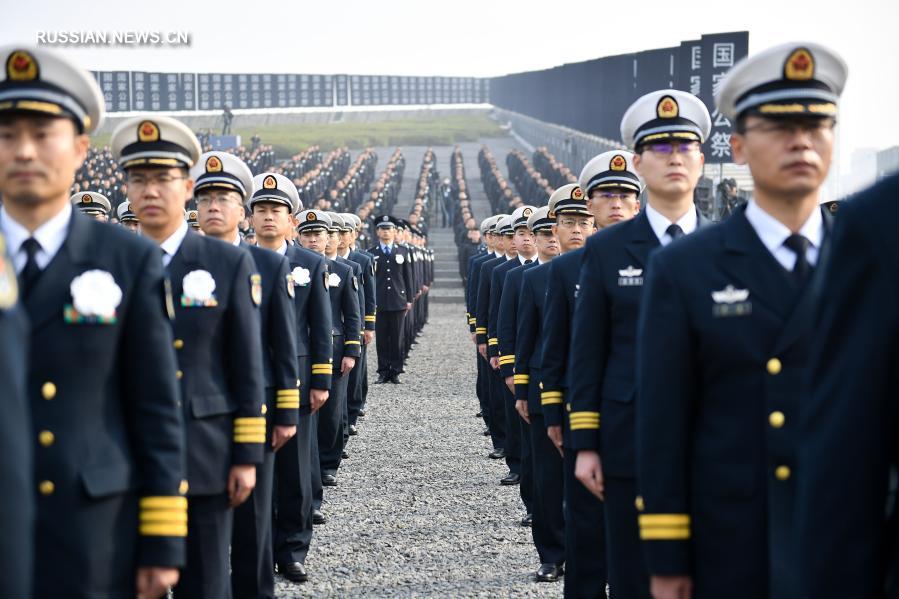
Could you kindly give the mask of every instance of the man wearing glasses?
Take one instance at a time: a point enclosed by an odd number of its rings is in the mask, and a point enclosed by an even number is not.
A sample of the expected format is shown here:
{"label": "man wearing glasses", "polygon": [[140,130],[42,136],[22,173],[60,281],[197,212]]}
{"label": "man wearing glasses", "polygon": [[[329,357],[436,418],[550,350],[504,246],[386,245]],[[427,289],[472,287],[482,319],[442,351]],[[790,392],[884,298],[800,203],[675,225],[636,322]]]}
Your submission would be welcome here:
{"label": "man wearing glasses", "polygon": [[112,135],[111,144],[115,158],[127,174],[127,197],[141,222],[142,234],[158,244],[171,295],[169,308],[179,368],[176,375],[181,387],[186,431],[188,512],[187,565],[175,590],[175,597],[230,597],[229,550],[232,534],[232,509],[245,501],[256,485],[256,466],[263,462],[266,431],[259,305],[262,300],[261,280],[248,253],[227,243],[191,232],[182,215],[195,186],[187,171],[200,159],[200,144],[188,127],[171,117],[140,116],[122,122]]}
{"label": "man wearing glasses", "polygon": [[632,170],[628,165],[631,155],[622,153],[609,159],[609,171],[620,174],[619,181],[609,180],[599,191],[626,190],[636,195],[640,185],[628,175],[634,169],[646,181],[648,202],[645,210],[633,219],[601,231],[587,242],[580,276],[570,345],[571,376],[569,423],[573,450],[577,452],[576,476],[589,491],[604,501],[610,589],[615,597],[649,597],[649,585],[637,527],[635,464],[635,378],[636,324],[649,255],[658,248],[694,231],[702,218],[693,203],[693,192],[701,174],[704,159],[699,147],[711,129],[710,115],[702,102],[690,93],[673,90],[658,90],[639,98],[626,112],[621,121],[622,139],[634,150]]}
{"label": "man wearing glasses", "polygon": [[794,506],[799,412],[813,323],[809,276],[826,246],[830,214],[819,206],[819,195],[832,159],[837,104],[847,76],[846,64],[833,51],[815,44],[791,43],[775,47],[739,62],[727,75],[715,100],[720,113],[736,124],[731,143],[736,161],[748,164],[754,180],[754,197],[723,223],[652,255],[639,327],[637,432],[638,476],[643,502],[639,523],[655,597],[803,597],[798,588]]}

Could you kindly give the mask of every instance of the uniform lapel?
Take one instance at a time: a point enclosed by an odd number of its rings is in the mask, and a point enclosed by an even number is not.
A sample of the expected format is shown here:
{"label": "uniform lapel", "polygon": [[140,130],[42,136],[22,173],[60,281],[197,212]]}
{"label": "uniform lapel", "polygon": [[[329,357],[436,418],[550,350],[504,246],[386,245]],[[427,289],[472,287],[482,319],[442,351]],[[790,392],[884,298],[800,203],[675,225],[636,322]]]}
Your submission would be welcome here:
{"label": "uniform lapel", "polygon": [[766,248],[745,216],[745,206],[723,223],[724,251],[720,264],[721,268],[729,274],[734,286],[750,290],[750,301],[762,303],[783,319],[789,314],[795,299],[795,283],[787,272]]}
{"label": "uniform lapel", "polygon": [[168,269],[174,296],[176,306],[180,306],[179,299],[182,293],[182,281],[184,276],[196,265],[198,257],[198,235],[188,230],[178,250],[170,261]]}
{"label": "uniform lapel", "polygon": [[76,210],[72,214],[65,241],[41,275],[25,303],[32,328],[36,329],[55,316],[61,316],[65,305],[71,297],[69,289],[72,280],[82,272],[79,266],[88,263],[91,257],[90,221]]}
{"label": "uniform lapel", "polygon": [[[812,317],[816,295],[813,288],[814,276],[801,292],[780,332],[774,347],[774,354],[779,354],[796,342],[799,337],[807,332],[809,323]],[[824,226],[825,231],[818,257],[817,265],[821,265],[826,257],[825,254],[828,250],[830,233],[832,228],[832,217],[827,211],[822,210]]]}
{"label": "uniform lapel", "polygon": [[627,251],[637,262],[636,266],[645,268],[650,252],[661,244],[654,233],[644,210],[639,213],[631,222],[631,236],[625,246]]}

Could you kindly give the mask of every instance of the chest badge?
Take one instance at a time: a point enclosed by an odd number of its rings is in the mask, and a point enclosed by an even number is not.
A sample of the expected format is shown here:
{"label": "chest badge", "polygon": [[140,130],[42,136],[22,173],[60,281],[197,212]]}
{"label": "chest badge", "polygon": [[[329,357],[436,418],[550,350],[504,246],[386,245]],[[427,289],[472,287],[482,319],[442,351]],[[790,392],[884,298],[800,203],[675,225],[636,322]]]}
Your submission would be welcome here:
{"label": "chest badge", "polygon": [[619,276],[618,281],[618,285],[622,287],[641,286],[643,285],[643,270],[635,268],[631,265],[629,265],[624,269],[620,269],[618,272]]}
{"label": "chest badge", "polygon": [[748,289],[738,289],[729,284],[722,290],[710,292],[713,300],[713,317],[723,317],[746,316],[752,314],[752,304],[748,300],[750,294]]}

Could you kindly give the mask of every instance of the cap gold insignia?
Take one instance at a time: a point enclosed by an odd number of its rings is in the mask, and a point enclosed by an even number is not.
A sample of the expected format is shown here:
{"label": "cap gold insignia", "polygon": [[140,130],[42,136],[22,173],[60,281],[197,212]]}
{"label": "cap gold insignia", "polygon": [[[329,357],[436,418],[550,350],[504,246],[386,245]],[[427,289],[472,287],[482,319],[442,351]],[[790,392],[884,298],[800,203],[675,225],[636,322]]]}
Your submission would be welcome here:
{"label": "cap gold insignia", "polygon": [[583,199],[584,195],[582,189],[579,187],[575,187],[572,191],[571,197],[575,200],[579,200]]}
{"label": "cap gold insignia", "polygon": [[317,215],[313,212],[309,212],[306,217],[306,220],[310,222],[313,221],[317,220]]}
{"label": "cap gold insignia", "polygon": [[670,96],[664,96],[659,102],[657,106],[657,116],[660,118],[676,118],[679,113],[679,108],[675,99]]}
{"label": "cap gold insignia", "polygon": [[828,210],[832,213],[837,213],[839,206],[837,202],[834,202],[829,205]]}
{"label": "cap gold insignia", "polygon": [[621,155],[615,155],[610,162],[610,169],[613,171],[622,171],[626,170],[626,159]]}
{"label": "cap gold insignia", "polygon": [[198,215],[196,211],[190,211],[188,214],[189,221],[190,220],[197,220]]}
{"label": "cap gold insignia", "polygon": [[84,194],[82,197],[82,203],[90,203],[93,201],[92,197],[88,194]]}
{"label": "cap gold insignia", "polygon": [[530,208],[525,208],[522,213],[522,214],[524,217],[528,217],[532,215],[533,214],[533,210]]}
{"label": "cap gold insignia", "polygon": [[158,126],[153,121],[142,121],[138,127],[138,138],[140,142],[154,142],[160,140],[160,134]]}
{"label": "cap gold insignia", "polygon": [[221,172],[223,170],[223,166],[221,161],[217,156],[212,156],[207,159],[205,167],[206,167],[206,172],[209,173]]}
{"label": "cap gold insignia", "polygon": [[269,175],[264,179],[263,184],[263,189],[277,189],[277,182],[274,176]]}
{"label": "cap gold insignia", "polygon": [[12,53],[7,60],[7,76],[10,81],[32,81],[38,79],[38,66],[31,54],[25,51],[20,50]]}
{"label": "cap gold insignia", "polygon": [[784,70],[785,79],[792,80],[804,81],[812,79],[814,75],[815,65],[814,60],[810,52],[804,48],[798,48],[791,53],[785,63]]}

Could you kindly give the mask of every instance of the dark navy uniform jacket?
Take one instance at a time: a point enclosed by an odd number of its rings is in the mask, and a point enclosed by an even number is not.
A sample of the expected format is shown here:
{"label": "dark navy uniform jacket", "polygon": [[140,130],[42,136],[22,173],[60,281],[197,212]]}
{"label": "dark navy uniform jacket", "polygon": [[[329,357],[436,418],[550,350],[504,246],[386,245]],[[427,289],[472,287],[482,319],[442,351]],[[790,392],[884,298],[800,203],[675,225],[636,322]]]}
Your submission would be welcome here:
{"label": "dark navy uniform jacket", "polygon": [[329,260],[329,292],[332,315],[332,337],[340,338],[334,341],[333,356],[334,374],[339,375],[341,362],[344,356],[358,358],[361,354],[361,314],[358,301],[358,283],[351,267],[336,260]]}
{"label": "dark navy uniform jacket", "polygon": [[415,291],[411,260],[407,249],[395,243],[389,256],[383,253],[380,244],[372,247],[368,250],[375,258],[375,266],[377,309],[381,311],[397,311],[406,309],[406,304],[413,302]]}
{"label": "dark navy uniform jacket", "polygon": [[[466,289],[466,303],[468,314],[468,320],[469,328],[471,333],[476,333],[478,328],[476,315],[477,311],[477,298],[480,270],[483,263],[496,257],[493,253],[484,252],[471,258],[471,264]],[[486,335],[486,326],[484,326],[484,332]]]}
{"label": "dark navy uniform jacket", "polygon": [[351,250],[349,254],[348,259],[357,263],[361,266],[361,274],[358,279],[360,286],[363,291],[363,298],[364,302],[362,303],[364,318],[364,330],[375,330],[377,302],[377,293],[375,279],[374,258],[366,252]]}
{"label": "dark navy uniform jacket", "polygon": [[899,218],[899,176],[895,175],[842,204],[835,220],[830,253],[820,259],[816,274],[823,275],[815,291],[817,306],[807,378],[809,385],[799,431],[801,451],[797,472],[798,551],[803,598],[874,597],[899,597],[899,556],[895,551],[899,537],[893,478],[899,464],[899,277],[899,240],[894,231]]}
{"label": "dark navy uniform jacket", "polygon": [[[638,459],[638,487],[643,501],[640,528],[651,575],[692,574],[695,597],[796,597],[795,490],[799,412],[813,320],[811,296],[769,252],[745,216],[745,205],[721,224],[674,242],[651,257],[639,327],[637,427]],[[827,227],[830,216],[822,210]]]}
{"label": "dark navy uniform jacket", "polygon": [[0,542],[0,561],[3,565],[0,575],[0,597],[31,597],[34,536],[35,489],[33,467],[33,438],[29,402],[26,386],[28,370],[26,361],[29,353],[28,328],[24,310],[17,302],[18,296],[15,270],[4,252],[3,238],[0,234],[0,380],[3,386],[3,405],[4,415],[0,422],[0,480],[4,481],[5,489],[0,498],[0,528],[3,532]]}
{"label": "dark navy uniform jacket", "polygon": [[[263,364],[265,387],[273,392],[266,394],[267,439],[271,437],[272,425],[288,426],[297,424],[299,416],[299,379],[296,344],[296,317],[293,303],[294,288],[287,259],[276,252],[258,246],[241,243],[242,247],[250,252],[257,270],[262,278],[262,300],[260,306],[262,336]],[[270,443],[266,443],[267,450],[271,449]]]}
{"label": "dark navy uniform jacket", "polygon": [[[187,434],[189,495],[208,495],[224,493],[230,466],[237,464],[257,464],[262,462],[266,435],[266,422],[263,414],[264,388],[259,304],[262,300],[261,280],[249,253],[222,241],[188,231],[168,267],[175,312],[173,325]],[[214,299],[204,302],[193,300],[183,284],[187,274],[206,271],[215,281]]]}
{"label": "dark navy uniform jacket", "polygon": [[518,310],[522,279],[525,270],[537,265],[536,259],[529,264],[522,265],[516,258],[518,265],[507,271],[499,304],[497,309],[498,321],[497,327],[498,351],[501,377],[506,378],[512,376],[516,372],[516,339],[518,328]]}
{"label": "dark navy uniform jacket", "polygon": [[[121,228],[108,226],[73,210],[66,238],[23,304],[31,329],[27,389],[31,409],[36,505],[36,556],[54,567],[53,576],[36,576],[35,596],[67,596],[89,591],[108,594],[134,588],[135,565],[182,566],[185,558],[186,502],[184,496],[184,437],[172,334],[166,314],[161,253],[156,245]],[[73,279],[92,269],[110,274],[123,295],[113,318],[86,317],[74,309],[70,286]],[[140,516],[153,521],[140,525]]]}
{"label": "dark navy uniform jacket", "polygon": [[542,369],[541,341],[543,334],[543,324],[547,284],[549,277],[550,263],[539,264],[535,262],[522,268],[527,270],[523,276],[517,313],[517,328],[515,356],[515,400],[528,401],[528,411],[534,413],[543,414],[542,406],[533,401],[540,395],[529,392],[529,386],[538,385],[539,381],[530,379],[531,369]]}
{"label": "dark navy uniform jacket", "polygon": [[546,426],[564,426],[563,440],[565,448],[571,448],[570,437],[568,429],[567,406],[570,406],[570,397],[566,397],[566,393],[570,388],[570,361],[569,350],[577,287],[584,251],[583,247],[557,256],[549,264],[547,279],[542,341],[539,351],[542,353],[540,379],[541,388],[541,406]]}
{"label": "dark navy uniform jacket", "polygon": [[[353,285],[357,296],[357,303],[359,307],[359,315],[360,323],[364,323],[364,315],[365,297],[364,286],[362,280],[363,269],[360,263],[351,259],[338,256],[336,260],[348,266],[352,269],[354,281]],[[360,324],[360,333],[363,328]]]}
{"label": "dark navy uniform jacket", "polygon": [[[586,242],[578,286],[570,349],[571,377],[569,422],[573,449],[594,450],[601,454],[604,474],[608,476],[635,477],[635,411],[634,406],[637,321],[646,268],[650,254],[661,246],[644,210],[631,220],[619,223],[595,233]],[[709,222],[699,215],[697,227]]]}
{"label": "dark navy uniform jacket", "polygon": [[[328,270],[328,261],[318,253],[298,246],[288,245],[285,253],[291,270],[291,276],[294,286],[294,299],[297,329],[296,341],[298,357],[309,357],[311,361],[311,378],[307,381],[301,380],[301,386],[323,390],[330,390],[332,371],[332,324],[331,307],[327,284]],[[300,414],[308,414],[311,410],[309,405],[300,405]]]}
{"label": "dark navy uniform jacket", "polygon": [[477,289],[476,324],[477,344],[488,344],[489,314],[490,309],[492,276],[493,270],[508,261],[504,255],[500,257],[490,259],[482,263],[479,275],[479,280]]}
{"label": "dark navy uniform jacket", "polygon": [[[500,307],[506,283],[506,275],[514,269],[523,266],[523,259],[517,257],[495,268],[491,276],[491,293],[488,317],[488,357],[499,357],[499,335]],[[513,292],[515,296],[513,307],[517,312],[517,288]],[[514,339],[510,347],[510,352],[514,352]],[[515,327],[511,326],[510,330],[514,336]],[[509,366],[514,368],[514,358]],[[520,286],[520,278],[516,277],[516,281]]]}

